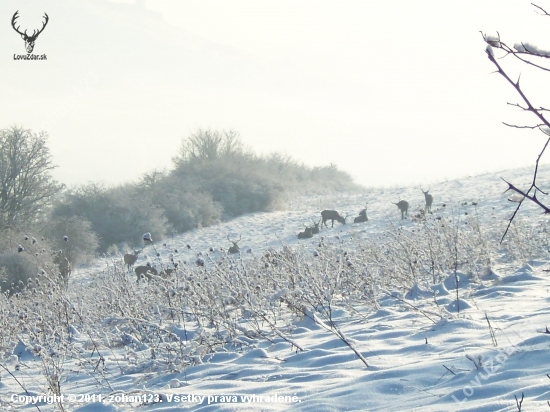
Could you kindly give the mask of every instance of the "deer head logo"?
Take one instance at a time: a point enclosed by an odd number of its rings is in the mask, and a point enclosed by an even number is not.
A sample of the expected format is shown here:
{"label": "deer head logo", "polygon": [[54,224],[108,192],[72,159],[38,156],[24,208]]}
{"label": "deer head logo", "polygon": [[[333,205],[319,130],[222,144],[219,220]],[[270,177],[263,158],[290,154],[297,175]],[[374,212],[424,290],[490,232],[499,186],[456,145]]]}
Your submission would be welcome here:
{"label": "deer head logo", "polygon": [[33,30],[33,35],[29,36],[26,29],[25,32],[21,32],[19,29],[20,26],[15,27],[16,21],[18,17],[18,11],[16,11],[12,18],[12,26],[17,33],[20,34],[24,41],[25,41],[25,45],[27,53],[32,53],[33,51],[36,39],[40,33],[44,30],[49,20],[48,14],[44,13],[45,20],[41,29],[37,31],[38,30]]}

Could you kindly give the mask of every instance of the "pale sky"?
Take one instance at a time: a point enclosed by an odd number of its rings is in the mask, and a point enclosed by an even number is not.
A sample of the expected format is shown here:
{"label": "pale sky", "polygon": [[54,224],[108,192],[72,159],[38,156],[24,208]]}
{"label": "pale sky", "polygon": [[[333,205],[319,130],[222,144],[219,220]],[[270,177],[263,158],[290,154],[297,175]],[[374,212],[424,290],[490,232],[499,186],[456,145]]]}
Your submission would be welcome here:
{"label": "pale sky", "polygon": [[[198,129],[238,130],[245,144],[257,153],[283,152],[310,166],[337,165],[365,186],[429,185],[438,181],[529,165],[533,165],[544,141],[540,132],[506,128],[502,123],[534,124],[533,117],[505,104],[520,102],[511,87],[497,74],[486,56],[480,31],[500,35],[508,43],[528,41],[550,50],[549,34],[550,17],[540,17],[528,0],[470,0],[458,2],[418,0],[372,1],[276,0],[188,1],[32,0],[3,0],[0,4],[0,67],[1,129],[17,124],[36,131],[47,130],[57,179],[69,185],[100,181],[109,184],[136,181],[144,172],[171,167],[171,158],[177,153],[182,139]],[[550,106],[547,98],[550,76],[516,65],[509,56],[502,62],[516,76],[522,73],[522,84],[537,106]],[[19,10],[19,24],[30,31],[41,26],[43,12],[49,13],[49,24],[36,40],[34,54],[47,54],[47,61],[14,61],[14,54],[25,54],[24,42],[11,26],[11,18]],[[550,10],[550,1],[540,4]]]}

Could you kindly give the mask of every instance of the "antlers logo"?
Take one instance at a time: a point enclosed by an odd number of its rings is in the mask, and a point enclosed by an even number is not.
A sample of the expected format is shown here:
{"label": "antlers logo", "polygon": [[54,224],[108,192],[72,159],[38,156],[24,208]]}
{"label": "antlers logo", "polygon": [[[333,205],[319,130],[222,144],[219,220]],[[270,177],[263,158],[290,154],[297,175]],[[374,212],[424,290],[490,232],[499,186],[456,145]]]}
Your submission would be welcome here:
{"label": "antlers logo", "polygon": [[12,18],[12,26],[17,33],[21,35],[21,36],[25,42],[25,47],[28,54],[32,53],[33,51],[36,39],[40,33],[44,30],[49,20],[48,14],[44,13],[45,20],[41,29],[37,31],[33,29],[33,33],[30,37],[27,33],[27,29],[25,32],[21,32],[19,29],[20,26],[16,27],[16,20],[19,16],[18,15],[18,11],[16,11]]}

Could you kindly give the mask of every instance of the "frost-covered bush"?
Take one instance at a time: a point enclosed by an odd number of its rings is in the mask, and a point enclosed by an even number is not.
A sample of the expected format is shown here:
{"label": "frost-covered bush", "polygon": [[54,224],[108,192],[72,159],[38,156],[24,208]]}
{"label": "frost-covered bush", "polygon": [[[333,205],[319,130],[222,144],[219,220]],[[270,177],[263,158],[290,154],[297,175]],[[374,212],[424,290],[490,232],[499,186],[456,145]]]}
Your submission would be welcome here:
{"label": "frost-covered bush", "polygon": [[280,203],[279,198],[284,191],[284,187],[271,176],[262,175],[261,162],[256,161],[252,155],[246,155],[242,154],[225,157],[213,161],[201,159],[194,160],[187,163],[181,163],[173,173],[174,178],[185,181],[201,182],[196,190],[208,193],[212,199],[223,207],[223,214],[228,218],[252,212],[272,210],[274,205]]}
{"label": "frost-covered bush", "polygon": [[413,226],[392,226],[377,238],[367,241],[357,252],[358,258],[366,264],[368,270],[386,288],[393,290],[405,290],[416,284],[437,284],[450,274],[460,272],[473,276],[478,276],[491,265],[496,256],[498,234],[492,229],[483,229],[477,217],[461,213],[462,209],[445,216],[431,216],[423,217]]}
{"label": "frost-covered bush", "polygon": [[74,265],[81,263],[89,263],[93,258],[99,245],[98,235],[92,229],[92,225],[89,221],[77,216],[66,218],[61,217],[49,219],[44,225],[41,232],[47,237],[52,248],[56,251],[61,250],[63,255]]}
{"label": "frost-covered bush", "polygon": [[66,193],[62,200],[55,207],[52,213],[53,219],[69,218],[76,217],[89,222],[93,231],[99,238],[99,251],[104,251],[111,245],[127,242],[133,245],[140,245],[142,233],[151,232],[156,239],[161,239],[169,229],[168,225],[162,211],[139,193],[133,186],[123,186],[111,188],[91,184]]}
{"label": "frost-covered bush", "polygon": [[527,262],[530,260],[548,256],[550,253],[550,240],[547,227],[547,222],[538,222],[520,217],[515,219],[514,225],[510,227],[502,243],[502,248],[506,251],[505,255],[508,261],[518,261]]}
{"label": "frost-covered bush", "polygon": [[215,202],[223,207],[223,216],[229,218],[251,212],[276,210],[283,207],[286,199],[299,193],[303,195],[329,191],[350,191],[358,188],[347,173],[340,171],[334,166],[310,168],[300,164],[289,157],[278,154],[259,156],[245,150],[236,132],[216,132],[200,130],[183,141],[179,156],[174,159],[176,167],[170,174],[174,182],[184,182],[180,190],[208,194]]}
{"label": "frost-covered bush", "polygon": [[[258,156],[246,150],[236,132],[199,131],[183,141],[179,154],[174,160],[174,169],[169,172],[154,171],[144,175],[137,184],[127,184],[111,188],[96,184],[91,184],[67,191],[60,198],[53,208],[51,219],[44,227],[56,239],[63,226],[62,222],[72,218],[72,225],[77,231],[78,221],[82,222],[79,230],[81,243],[78,254],[91,255],[93,248],[93,231],[97,236],[99,243],[98,252],[104,252],[112,245],[120,246],[126,242],[132,247],[139,247],[142,233],[151,232],[157,240],[170,231],[181,232],[218,223],[222,220],[248,213],[281,209],[287,200],[299,194],[316,194],[322,191],[350,191],[358,188],[347,173],[340,171],[334,166],[309,168],[296,162],[287,156],[277,154]],[[91,231],[88,237],[83,236],[86,226],[89,221]]]}
{"label": "frost-covered bush", "polygon": [[202,190],[196,181],[192,179],[180,178],[157,173],[145,175],[138,185],[138,192],[145,198],[149,199],[149,202],[162,210],[165,217],[174,230],[178,232],[188,231],[195,228],[208,226],[220,222],[222,213],[222,206],[213,200],[211,195]]}
{"label": "frost-covered bush", "polygon": [[27,254],[23,254],[15,252],[7,252],[9,253],[0,254],[0,286],[3,293],[7,291],[11,294],[21,290],[27,285],[28,279],[36,277],[40,270],[35,261]]}
{"label": "frost-covered bush", "polygon": [[28,279],[36,277],[38,273],[45,272],[57,280],[57,271],[52,259],[51,247],[47,240],[42,238],[36,233],[30,232],[26,234],[14,230],[6,229],[0,239],[0,281],[3,292],[9,290],[12,294],[12,283],[21,290],[22,286],[26,285]]}

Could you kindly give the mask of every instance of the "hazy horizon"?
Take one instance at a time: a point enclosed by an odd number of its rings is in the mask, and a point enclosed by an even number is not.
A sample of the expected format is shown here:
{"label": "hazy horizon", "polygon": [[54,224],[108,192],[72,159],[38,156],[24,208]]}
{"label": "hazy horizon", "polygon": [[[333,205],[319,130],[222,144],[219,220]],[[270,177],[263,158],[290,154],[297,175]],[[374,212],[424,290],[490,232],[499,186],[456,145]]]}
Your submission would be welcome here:
{"label": "hazy horizon", "polygon": [[[309,166],[337,165],[364,187],[421,184],[533,165],[544,141],[540,131],[509,129],[501,123],[533,124],[533,118],[506,104],[519,102],[511,87],[495,71],[486,56],[480,30],[492,34],[500,33],[507,42],[531,41],[543,48],[548,46],[540,40],[548,27],[547,19],[537,15],[529,2],[466,1],[454,6],[431,1],[384,3],[350,1],[339,4],[323,1],[234,2],[206,1],[196,4],[164,0],[152,1],[64,0],[26,1],[7,0],[0,4],[0,47],[4,61],[0,68],[5,81],[2,87],[3,130],[15,124],[38,132],[47,130],[57,180],[70,185],[98,182],[118,184],[137,180],[143,173],[171,167],[171,158],[177,153],[182,139],[201,129],[238,131],[245,145],[257,154],[284,153]],[[9,24],[18,9],[21,28],[40,29],[45,12],[49,17],[48,25],[36,40],[34,54],[47,54],[47,61],[14,61],[13,54],[25,54],[24,42]],[[545,106],[545,74],[514,65],[509,57],[503,61],[514,75],[522,74],[522,85],[539,106]]]}

